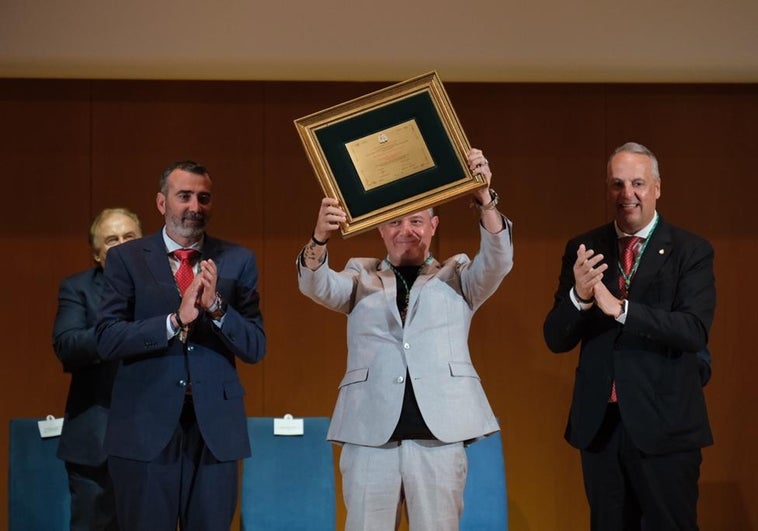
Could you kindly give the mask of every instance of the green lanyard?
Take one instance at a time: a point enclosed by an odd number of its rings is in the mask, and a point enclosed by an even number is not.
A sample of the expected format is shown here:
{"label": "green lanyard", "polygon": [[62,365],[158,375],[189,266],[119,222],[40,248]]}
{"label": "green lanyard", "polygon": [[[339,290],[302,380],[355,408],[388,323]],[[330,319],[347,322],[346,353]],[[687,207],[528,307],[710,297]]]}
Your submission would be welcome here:
{"label": "green lanyard", "polygon": [[[410,288],[402,274],[401,274],[389,260],[389,256],[384,260],[389,267],[394,273],[396,277],[401,281],[405,290],[405,294],[404,307],[401,311],[401,316],[404,323],[405,320],[405,315],[407,312],[407,308],[409,304],[410,294]],[[431,253],[419,268],[419,272],[425,266],[431,263],[434,259]]]}
{"label": "green lanyard", "polygon": [[648,244],[657,225],[659,218],[656,218],[655,222],[644,241],[636,258],[632,268],[628,276],[624,271],[620,259],[617,263],[618,269],[623,279],[627,291],[629,290],[632,279],[636,272],[643,254]]}

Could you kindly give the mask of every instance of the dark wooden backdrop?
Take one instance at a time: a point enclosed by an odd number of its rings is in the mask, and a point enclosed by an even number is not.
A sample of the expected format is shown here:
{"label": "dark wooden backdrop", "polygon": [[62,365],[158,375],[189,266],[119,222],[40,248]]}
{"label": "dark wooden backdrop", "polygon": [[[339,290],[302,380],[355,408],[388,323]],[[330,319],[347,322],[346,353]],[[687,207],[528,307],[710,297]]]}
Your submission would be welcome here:
{"label": "dark wooden backdrop", "polygon": [[[515,267],[499,290],[476,315],[471,335],[472,351],[492,405],[502,423],[511,527],[514,531],[587,530],[588,517],[577,453],[562,440],[577,353],[556,356],[548,352],[542,340],[541,323],[551,304],[564,243],[569,236],[607,221],[603,181],[607,155],[613,147],[630,139],[644,143],[659,155],[663,188],[658,210],[670,221],[708,237],[715,245],[718,304],[711,339],[715,373],[706,393],[717,445],[703,451],[700,512],[703,530],[754,529],[758,526],[756,446],[758,439],[755,343],[758,245],[755,233],[758,85],[456,84],[446,86],[471,143],[484,149],[494,170],[494,184],[515,227]],[[158,229],[162,221],[154,205],[159,173],[169,162],[190,157],[209,166],[214,182],[215,210],[210,233],[245,245],[256,251],[261,272],[262,305],[269,342],[268,358],[258,366],[240,366],[249,415],[330,416],[345,361],[344,318],[316,306],[297,291],[294,257],[311,232],[321,195],[292,123],[294,119],[384,86],[376,83],[268,82],[177,82],[0,79],[0,161],[3,213],[0,234],[5,263],[0,311],[5,360],[0,378],[0,475],[7,475],[8,419],[62,413],[68,381],[52,351],[50,338],[59,279],[90,266],[86,234],[91,219],[102,207],[127,206],[140,214],[147,233]],[[435,248],[437,256],[476,251],[476,220],[463,198],[438,209],[442,219]],[[382,246],[376,233],[330,243],[331,263],[339,265],[352,255],[382,255]],[[0,521],[7,521],[7,482],[0,482]],[[338,522],[344,517],[340,498]]]}

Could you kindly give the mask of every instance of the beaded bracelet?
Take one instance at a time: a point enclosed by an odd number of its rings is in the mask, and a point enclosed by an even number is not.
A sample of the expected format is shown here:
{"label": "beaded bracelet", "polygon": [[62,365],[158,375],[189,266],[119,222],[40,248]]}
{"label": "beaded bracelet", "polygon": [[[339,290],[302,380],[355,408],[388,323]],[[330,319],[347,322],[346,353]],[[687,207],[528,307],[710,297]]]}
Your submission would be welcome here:
{"label": "beaded bracelet", "polygon": [[319,241],[319,240],[315,238],[315,231],[311,236],[311,240],[318,246],[322,246],[326,245],[329,240],[329,238],[323,241]]}

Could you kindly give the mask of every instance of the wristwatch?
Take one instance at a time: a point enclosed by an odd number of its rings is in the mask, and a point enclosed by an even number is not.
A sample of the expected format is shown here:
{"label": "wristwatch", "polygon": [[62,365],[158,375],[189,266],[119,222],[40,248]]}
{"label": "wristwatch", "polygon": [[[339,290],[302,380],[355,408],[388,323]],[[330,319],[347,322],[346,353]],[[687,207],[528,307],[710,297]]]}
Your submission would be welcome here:
{"label": "wristwatch", "polygon": [[227,304],[223,300],[217,292],[217,294],[213,304],[208,308],[207,313],[211,318],[212,320],[217,321],[221,319],[225,315],[227,308]]}

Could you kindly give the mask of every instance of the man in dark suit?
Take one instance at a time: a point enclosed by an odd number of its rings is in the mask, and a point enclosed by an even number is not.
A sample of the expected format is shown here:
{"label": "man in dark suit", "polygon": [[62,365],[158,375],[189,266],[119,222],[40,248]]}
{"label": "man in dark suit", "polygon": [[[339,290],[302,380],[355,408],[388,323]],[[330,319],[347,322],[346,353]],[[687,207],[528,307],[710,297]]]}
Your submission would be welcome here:
{"label": "man in dark suit", "polygon": [[[554,304],[543,325],[547,346],[555,353],[570,351],[581,342],[574,392],[565,437],[580,453],[593,530],[633,530],[641,527],[658,531],[698,529],[696,509],[701,448],[713,443],[698,368],[698,352],[706,348],[716,302],[712,246],[705,240],[668,223],[655,211],[661,188],[657,159],[646,147],[630,142],[616,149],[608,162],[607,195],[615,220],[567,242]],[[622,254],[621,244],[630,251]]]}
{"label": "man in dark suit", "polygon": [[64,422],[57,455],[66,462],[71,498],[71,512],[70,527],[72,531],[117,530],[112,484],[108,472],[103,442],[114,376],[118,365],[118,361],[102,362],[97,354],[95,331],[97,309],[100,302],[103,283],[103,270],[108,250],[116,245],[142,236],[138,217],[126,208],[104,209],[94,220],[90,227],[89,242],[96,266],[62,280],[60,284],[57,313],[53,329],[53,348],[65,371],[71,374],[71,379]]}
{"label": "man in dark suit", "polygon": [[175,531],[178,521],[183,531],[229,530],[237,502],[237,460],[251,455],[243,399],[245,393],[236,370],[236,358],[252,364],[262,359],[266,348],[257,288],[258,272],[254,256],[248,249],[208,236],[205,232],[212,205],[211,180],[206,168],[189,160],[171,164],[163,173],[155,203],[166,221],[162,231],[111,250],[105,272],[106,281],[97,329],[98,352],[104,360],[122,360],[114,385],[105,443],[116,496],[116,506],[120,526],[131,531]]}

